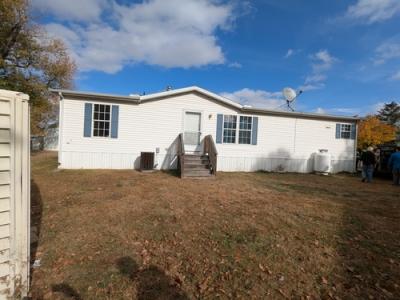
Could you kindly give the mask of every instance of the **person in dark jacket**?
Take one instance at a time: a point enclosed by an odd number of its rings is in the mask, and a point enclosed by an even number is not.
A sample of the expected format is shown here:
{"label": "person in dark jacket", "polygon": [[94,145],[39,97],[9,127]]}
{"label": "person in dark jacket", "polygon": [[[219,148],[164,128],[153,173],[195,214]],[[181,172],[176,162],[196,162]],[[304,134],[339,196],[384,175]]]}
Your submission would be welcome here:
{"label": "person in dark jacket", "polygon": [[372,180],[373,174],[376,162],[376,158],[374,153],[373,151],[373,147],[368,147],[366,151],[362,153],[361,157],[362,165],[363,163],[362,170],[362,182],[366,182],[364,181],[371,182]]}
{"label": "person in dark jacket", "polygon": [[399,184],[400,186],[400,147],[396,147],[396,152],[392,153],[389,159],[388,164],[389,169],[392,171],[393,177],[393,184],[398,186]]}

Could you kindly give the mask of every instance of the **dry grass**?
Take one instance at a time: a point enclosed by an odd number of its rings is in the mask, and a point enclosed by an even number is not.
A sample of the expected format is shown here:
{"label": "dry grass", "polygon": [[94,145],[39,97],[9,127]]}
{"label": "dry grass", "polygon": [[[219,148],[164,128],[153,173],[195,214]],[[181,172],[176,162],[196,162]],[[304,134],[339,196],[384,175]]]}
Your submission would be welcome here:
{"label": "dry grass", "polygon": [[144,174],[135,171],[81,170],[57,170],[55,154],[42,153],[32,156],[32,182],[33,222],[40,224],[40,234],[36,257],[41,259],[41,267],[33,270],[31,296],[35,299],[137,299],[294,298],[361,298],[400,298],[400,189],[392,186],[389,182],[376,180],[373,184],[362,184],[358,178],[346,175],[328,176],[258,173],[220,173],[215,180],[182,180],[169,173],[160,172]]}

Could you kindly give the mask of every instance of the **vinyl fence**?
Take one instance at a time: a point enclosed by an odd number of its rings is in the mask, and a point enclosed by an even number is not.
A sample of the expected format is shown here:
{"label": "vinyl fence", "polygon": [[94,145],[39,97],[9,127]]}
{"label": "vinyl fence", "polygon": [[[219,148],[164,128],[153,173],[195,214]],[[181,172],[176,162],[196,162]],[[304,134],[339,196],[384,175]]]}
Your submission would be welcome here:
{"label": "vinyl fence", "polygon": [[20,299],[27,295],[29,279],[30,200],[30,164],[29,143],[30,139],[28,95],[16,92],[0,90],[0,299]]}

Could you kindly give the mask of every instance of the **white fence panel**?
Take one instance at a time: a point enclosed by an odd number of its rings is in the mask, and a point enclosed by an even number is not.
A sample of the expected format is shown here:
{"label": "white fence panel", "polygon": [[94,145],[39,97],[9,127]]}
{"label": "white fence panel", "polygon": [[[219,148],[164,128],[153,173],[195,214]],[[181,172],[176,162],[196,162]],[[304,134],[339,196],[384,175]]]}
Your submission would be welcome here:
{"label": "white fence panel", "polygon": [[29,143],[30,137],[28,96],[17,92],[0,90],[0,299],[21,299],[27,295],[29,283],[29,254],[30,246],[29,242],[30,226],[30,162]]}

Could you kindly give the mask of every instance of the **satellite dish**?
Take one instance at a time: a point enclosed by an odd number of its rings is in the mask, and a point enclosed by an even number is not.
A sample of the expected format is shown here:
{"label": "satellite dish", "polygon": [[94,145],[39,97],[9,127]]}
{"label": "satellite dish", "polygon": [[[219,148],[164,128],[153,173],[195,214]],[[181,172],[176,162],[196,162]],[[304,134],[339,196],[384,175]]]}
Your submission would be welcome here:
{"label": "satellite dish", "polygon": [[293,103],[300,94],[302,94],[302,93],[301,89],[297,94],[295,90],[289,87],[287,87],[283,89],[283,95],[286,101],[287,107],[289,109],[292,111],[294,111],[294,109],[292,106]]}
{"label": "satellite dish", "polygon": [[295,99],[297,95],[295,91],[291,88],[289,87],[287,87],[283,89],[283,94],[286,100],[286,101],[291,102]]}

